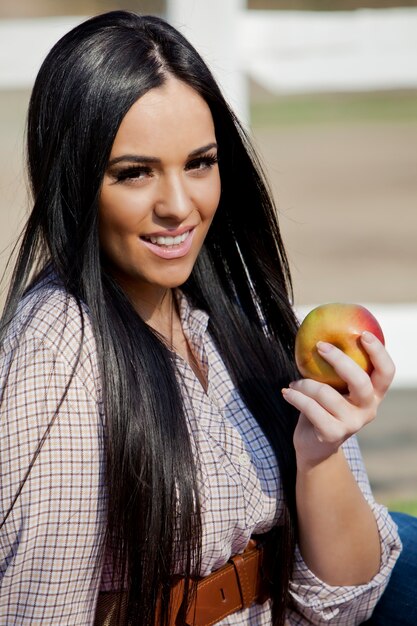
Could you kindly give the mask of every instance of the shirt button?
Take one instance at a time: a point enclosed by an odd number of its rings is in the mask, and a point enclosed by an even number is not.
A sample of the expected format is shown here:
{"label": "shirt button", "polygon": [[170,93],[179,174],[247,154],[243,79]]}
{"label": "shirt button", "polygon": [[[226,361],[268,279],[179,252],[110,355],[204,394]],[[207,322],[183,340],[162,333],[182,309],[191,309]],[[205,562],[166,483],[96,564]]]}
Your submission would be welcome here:
{"label": "shirt button", "polygon": [[243,466],[249,466],[251,462],[250,458],[247,453],[241,453],[239,456],[239,463]]}

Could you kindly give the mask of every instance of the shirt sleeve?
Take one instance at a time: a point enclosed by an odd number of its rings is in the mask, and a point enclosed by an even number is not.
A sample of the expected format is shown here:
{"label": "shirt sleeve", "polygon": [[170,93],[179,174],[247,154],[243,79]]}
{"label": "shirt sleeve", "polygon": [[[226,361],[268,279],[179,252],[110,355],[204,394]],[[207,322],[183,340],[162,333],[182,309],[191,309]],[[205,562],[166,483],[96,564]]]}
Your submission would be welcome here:
{"label": "shirt sleeve", "polygon": [[[0,591],[0,626],[21,625],[92,625],[100,580],[102,545],[105,523],[106,499],[103,464],[103,426],[98,403],[79,375],[52,343],[48,346],[44,339],[28,336],[8,349],[3,348],[0,357]],[[38,446],[45,434],[44,440],[38,454]],[[87,371],[84,362],[80,371]]]}
{"label": "shirt sleeve", "polygon": [[356,437],[351,437],[343,446],[344,452],[353,473],[365,497],[373,510],[379,532],[381,548],[381,558],[379,571],[371,581],[364,585],[352,586],[331,586],[318,579],[307,566],[297,547],[295,565],[290,591],[294,605],[294,611],[290,611],[289,617],[291,625],[304,624],[307,617],[308,623],[315,625],[331,624],[333,626],[356,626],[369,618],[379,598],[382,594],[388,582],[390,574],[401,551],[401,545],[396,526],[385,507],[376,503],[373,497]]}

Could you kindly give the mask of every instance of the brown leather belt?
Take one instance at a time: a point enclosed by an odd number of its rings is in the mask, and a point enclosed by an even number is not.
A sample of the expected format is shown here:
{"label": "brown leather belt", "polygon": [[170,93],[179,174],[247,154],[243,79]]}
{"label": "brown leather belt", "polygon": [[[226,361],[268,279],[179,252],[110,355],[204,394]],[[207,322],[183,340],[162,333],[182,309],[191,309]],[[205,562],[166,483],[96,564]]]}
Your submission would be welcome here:
{"label": "brown leather belt", "polygon": [[[212,626],[234,612],[244,609],[255,603],[264,603],[269,597],[269,569],[266,556],[267,551],[266,544],[251,539],[243,553],[234,556],[221,568],[209,575],[198,580],[196,587],[196,593],[188,610],[186,620],[180,626]],[[105,592],[99,594],[94,626],[117,626],[114,616],[118,593]],[[180,578],[172,586],[171,597],[170,626],[177,626],[177,616],[183,599],[184,579]]]}

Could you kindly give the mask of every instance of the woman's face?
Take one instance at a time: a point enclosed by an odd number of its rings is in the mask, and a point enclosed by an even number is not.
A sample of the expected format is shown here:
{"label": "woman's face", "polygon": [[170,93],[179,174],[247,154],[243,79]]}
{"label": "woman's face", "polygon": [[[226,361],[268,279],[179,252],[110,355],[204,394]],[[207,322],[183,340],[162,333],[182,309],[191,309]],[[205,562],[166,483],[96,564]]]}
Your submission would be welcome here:
{"label": "woman's face", "polygon": [[150,90],[134,104],[123,119],[116,136],[103,182],[99,202],[99,230],[101,246],[113,274],[125,289],[140,296],[142,290],[180,286],[189,277],[220,200],[220,179],[217,161],[217,146],[213,121],[208,104],[190,87],[170,76],[163,86]]}

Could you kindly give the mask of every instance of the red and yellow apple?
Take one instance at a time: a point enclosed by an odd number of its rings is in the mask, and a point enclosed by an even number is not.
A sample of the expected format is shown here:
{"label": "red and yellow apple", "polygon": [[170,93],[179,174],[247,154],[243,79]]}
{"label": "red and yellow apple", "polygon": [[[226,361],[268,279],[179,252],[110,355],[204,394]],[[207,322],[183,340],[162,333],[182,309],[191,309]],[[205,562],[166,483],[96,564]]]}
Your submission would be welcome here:
{"label": "red and yellow apple", "polygon": [[295,358],[298,369],[302,376],[326,383],[344,393],[347,389],[347,385],[338,375],[332,366],[319,355],[316,345],[320,340],[333,344],[349,356],[369,374],[372,372],[373,366],[360,340],[361,334],[365,331],[371,332],[384,344],[384,336],[382,330],[377,320],[365,307],[356,304],[336,303],[329,303],[317,307],[307,314],[298,330],[295,343]]}

